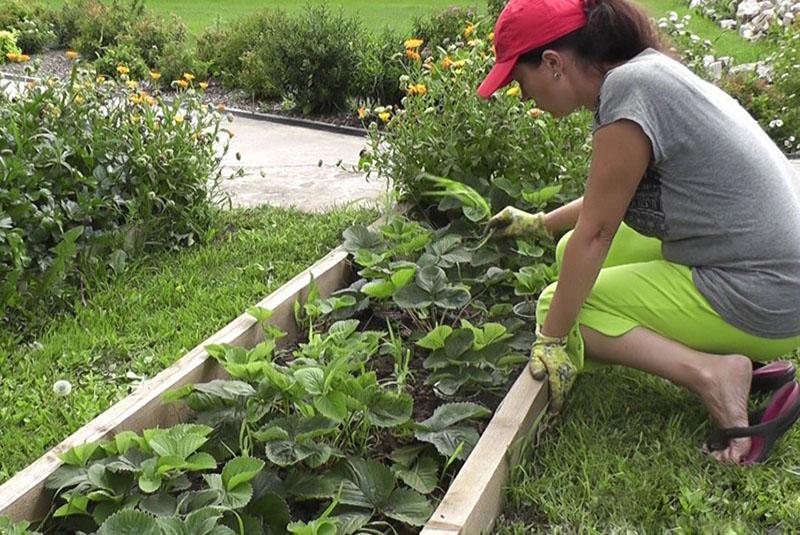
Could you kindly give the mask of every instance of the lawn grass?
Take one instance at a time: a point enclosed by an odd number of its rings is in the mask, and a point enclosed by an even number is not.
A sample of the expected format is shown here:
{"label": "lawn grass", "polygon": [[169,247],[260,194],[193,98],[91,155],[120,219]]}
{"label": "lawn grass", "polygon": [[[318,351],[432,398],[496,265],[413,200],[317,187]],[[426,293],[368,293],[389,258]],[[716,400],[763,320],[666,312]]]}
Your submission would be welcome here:
{"label": "lawn grass", "polygon": [[730,56],[736,59],[736,63],[748,63],[764,59],[774,49],[774,45],[765,40],[750,42],[741,37],[736,30],[724,30],[715,22],[704,17],[700,14],[689,9],[687,0],[635,0],[639,5],[643,6],[649,15],[656,19],[663,17],[671,11],[675,11],[681,17],[689,13],[692,17],[689,28],[703,38],[712,42],[718,56]]}
{"label": "lawn grass", "polygon": [[[80,308],[74,315],[53,320],[34,344],[0,350],[0,483],[133,390],[143,378],[150,378],[337,245],[344,229],[355,222],[366,223],[378,217],[370,210],[340,210],[314,215],[268,207],[222,213],[223,222],[234,230],[213,244],[151,256],[131,266],[123,275],[98,290],[85,307]],[[52,389],[55,380],[68,380],[74,388],[66,398],[57,398]]]}
{"label": "lawn grass", "polygon": [[530,455],[514,471],[508,483],[506,512],[497,533],[504,535],[535,533],[663,533],[673,530],[678,533],[799,533],[800,527],[800,429],[795,427],[776,448],[766,465],[747,468],[723,466],[701,452],[701,447],[710,430],[706,412],[691,394],[665,381],[633,370],[613,367],[581,375],[564,414],[550,422]]}
{"label": "lawn grass", "polygon": [[[174,13],[183,19],[192,33],[197,34],[207,27],[215,24],[218,20],[223,23],[243,17],[247,14],[269,8],[279,8],[291,13],[301,12],[307,3],[299,0],[226,0],[222,2],[207,0],[160,0],[146,2],[146,8],[165,15]],[[401,31],[410,30],[414,17],[438,12],[452,5],[477,8],[480,13],[486,13],[486,5],[484,0],[469,2],[454,0],[406,0],[384,1],[356,0],[330,0],[329,5],[337,10],[340,5],[346,14],[358,16],[367,28],[382,28],[385,24]],[[45,0],[45,5],[58,6],[64,4],[63,0]]]}

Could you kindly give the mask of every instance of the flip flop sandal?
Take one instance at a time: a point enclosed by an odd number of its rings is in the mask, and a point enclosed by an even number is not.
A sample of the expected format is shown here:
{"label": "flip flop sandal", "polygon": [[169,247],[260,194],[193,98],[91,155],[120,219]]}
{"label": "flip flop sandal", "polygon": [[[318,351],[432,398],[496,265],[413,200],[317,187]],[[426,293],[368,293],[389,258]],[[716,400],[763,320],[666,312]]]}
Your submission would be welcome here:
{"label": "flip flop sandal", "polygon": [[732,438],[751,437],[751,448],[747,455],[741,460],[741,464],[745,466],[763,462],[769,455],[774,446],[782,436],[800,417],[800,385],[795,380],[779,388],[770,400],[766,408],[748,416],[751,426],[720,429],[712,433],[707,442],[707,446],[710,451],[724,449]]}
{"label": "flip flop sandal", "polygon": [[783,360],[765,364],[757,362],[753,362],[753,372],[750,393],[757,394],[767,392],[773,392],[795,378],[795,367],[792,362]]}

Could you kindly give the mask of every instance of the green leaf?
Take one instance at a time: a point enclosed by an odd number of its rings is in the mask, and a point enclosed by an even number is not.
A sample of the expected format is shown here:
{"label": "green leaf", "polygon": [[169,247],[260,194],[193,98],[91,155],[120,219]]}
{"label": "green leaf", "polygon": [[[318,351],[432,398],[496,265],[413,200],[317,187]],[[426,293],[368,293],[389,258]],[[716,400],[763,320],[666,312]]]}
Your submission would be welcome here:
{"label": "green leaf", "polygon": [[158,516],[171,516],[176,514],[178,503],[175,497],[165,494],[154,494],[144,498],[140,503],[139,506],[143,511]]}
{"label": "green leaf", "polygon": [[342,422],[348,414],[346,395],[339,391],[333,391],[327,395],[314,398],[314,406],[319,412],[323,416],[337,422]]}
{"label": "green leaf", "polygon": [[379,278],[369,282],[361,288],[361,292],[371,297],[378,299],[385,299],[391,297],[395,291],[395,285],[389,280]]}
{"label": "green leaf", "polygon": [[416,273],[416,266],[413,267],[400,269],[391,275],[391,282],[396,289],[402,288],[408,284],[413,280]]}
{"label": "green leaf", "polygon": [[424,526],[433,513],[433,508],[430,502],[422,495],[412,490],[400,488],[393,491],[390,497],[388,505],[383,511],[386,516],[413,526]]}
{"label": "green leaf", "polygon": [[324,372],[321,368],[310,367],[297,370],[293,373],[294,377],[297,381],[309,395],[316,396],[322,395],[325,390]]}
{"label": "green leaf", "polygon": [[73,494],[69,496],[67,502],[56,510],[53,515],[56,518],[74,515],[88,515],[89,500],[86,496]]}
{"label": "green leaf", "polygon": [[263,520],[270,528],[275,533],[282,533],[291,519],[291,512],[287,503],[281,496],[273,492],[268,492],[253,502],[248,507],[248,511],[254,514],[261,516]]}
{"label": "green leaf", "polygon": [[158,473],[144,474],[144,473],[139,476],[138,483],[139,487],[143,492],[148,494],[157,492],[161,488],[162,478]]}
{"label": "green leaf", "polygon": [[433,300],[430,294],[412,283],[402,288],[395,293],[393,297],[393,300],[395,304],[402,308],[420,309],[429,307],[433,304]]}
{"label": "green leaf", "polygon": [[430,494],[436,487],[438,482],[439,472],[439,466],[436,460],[426,455],[417,459],[412,468],[396,465],[393,469],[394,473],[405,483],[414,490],[423,494]]}
{"label": "green leaf", "polygon": [[131,509],[127,509],[118,512],[107,519],[100,528],[97,533],[99,535],[161,535],[161,531],[155,517],[143,512],[138,511]]}
{"label": "green leaf", "polygon": [[413,462],[419,457],[420,453],[428,447],[426,444],[416,444],[394,449],[388,455],[389,459],[407,468],[412,466]]}
{"label": "green leaf", "polygon": [[416,342],[416,345],[427,349],[434,350],[440,349],[445,347],[445,340],[453,331],[452,327],[445,325],[439,325],[427,334],[423,338]]}
{"label": "green leaf", "polygon": [[370,250],[377,249],[381,244],[381,236],[362,225],[354,225],[344,231],[343,236],[344,240],[343,247],[346,251],[352,253],[362,249],[366,249]]}
{"label": "green leaf", "polygon": [[427,196],[448,196],[457,199],[465,209],[464,214],[472,221],[477,222],[487,218],[491,215],[491,209],[487,200],[478,192],[466,184],[445,178],[432,175],[425,173],[421,177],[434,183],[438,190],[423,191],[422,195]]}
{"label": "green leaf", "polygon": [[222,471],[222,479],[225,490],[230,490],[242,483],[250,481],[264,468],[265,464],[263,460],[247,457],[238,457],[228,461]]}
{"label": "green leaf", "polygon": [[414,434],[417,439],[434,445],[441,455],[449,457],[457,453],[456,457],[465,461],[479,439],[479,435],[475,429],[470,427],[454,426],[441,431],[432,432],[418,431]]}
{"label": "green leaf", "polygon": [[432,295],[435,295],[441,292],[447,287],[448,281],[445,272],[437,266],[426,266],[417,271],[416,278],[416,282],[419,287],[426,292]]}
{"label": "green leaf", "polygon": [[366,407],[366,414],[369,421],[373,424],[380,427],[394,427],[402,424],[410,420],[413,408],[413,399],[408,393],[387,392],[378,390],[373,392]]}
{"label": "green leaf", "polygon": [[268,320],[273,316],[273,311],[260,307],[253,306],[246,309],[246,313],[252,316],[260,323]]}
{"label": "green leaf", "polygon": [[86,464],[93,456],[101,444],[95,442],[76,446],[58,456],[64,464],[76,466],[86,466]]}
{"label": "green leaf", "polygon": [[456,359],[469,349],[473,345],[475,338],[474,332],[468,328],[461,328],[453,331],[446,339],[444,349],[447,356],[451,359]]}
{"label": "green leaf", "polygon": [[222,511],[216,508],[210,507],[205,507],[192,512],[186,517],[185,522],[188,533],[194,535],[204,535],[209,533],[217,524],[222,517]]}
{"label": "green leaf", "polygon": [[199,452],[190,456],[187,460],[186,470],[194,471],[211,470],[215,469],[217,465],[216,461],[213,456],[205,452]]}
{"label": "green leaf", "polygon": [[395,477],[389,468],[377,462],[354,458],[350,458],[339,468],[345,475],[343,482],[340,502],[344,504],[382,510],[388,505],[390,496],[395,487]]}
{"label": "green leaf", "polygon": [[478,404],[469,402],[462,402],[458,403],[449,403],[438,406],[431,417],[417,425],[431,431],[439,431],[467,419],[479,418],[483,418],[490,415],[491,411]]}
{"label": "green leaf", "polygon": [[460,288],[451,288],[445,290],[436,298],[435,305],[441,308],[453,310],[461,308],[467,305],[470,299],[470,294],[466,289]]}
{"label": "green leaf", "polygon": [[86,481],[88,481],[86,469],[80,466],[68,465],[66,464],[61,466],[52,474],[47,478],[45,486],[47,489],[56,490],[74,486]]}

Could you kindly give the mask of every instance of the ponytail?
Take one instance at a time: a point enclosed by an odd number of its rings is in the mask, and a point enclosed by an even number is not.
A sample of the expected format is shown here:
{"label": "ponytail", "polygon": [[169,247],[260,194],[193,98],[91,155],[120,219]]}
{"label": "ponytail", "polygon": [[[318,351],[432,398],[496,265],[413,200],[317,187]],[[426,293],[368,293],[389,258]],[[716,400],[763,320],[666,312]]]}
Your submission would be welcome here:
{"label": "ponytail", "polygon": [[585,0],[584,7],[587,19],[586,25],[554,41],[520,56],[519,61],[538,67],[542,60],[542,53],[548,49],[573,51],[582,62],[604,73],[606,65],[627,61],[649,47],[659,50],[663,48],[657,31],[644,11],[629,0]]}

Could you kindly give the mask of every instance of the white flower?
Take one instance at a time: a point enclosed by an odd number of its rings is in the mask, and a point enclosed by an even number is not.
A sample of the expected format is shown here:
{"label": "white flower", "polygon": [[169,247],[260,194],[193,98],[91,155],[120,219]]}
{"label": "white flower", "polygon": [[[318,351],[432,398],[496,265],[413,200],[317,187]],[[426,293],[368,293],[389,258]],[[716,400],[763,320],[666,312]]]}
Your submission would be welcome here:
{"label": "white flower", "polygon": [[54,383],[53,388],[54,393],[59,396],[65,396],[69,395],[72,389],[72,386],[70,382],[65,380],[59,380]]}
{"label": "white flower", "polygon": [[675,11],[671,11],[669,14],[669,20],[673,22],[676,22],[678,19],[679,18],[677,13]]}

